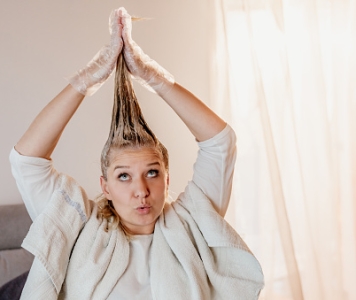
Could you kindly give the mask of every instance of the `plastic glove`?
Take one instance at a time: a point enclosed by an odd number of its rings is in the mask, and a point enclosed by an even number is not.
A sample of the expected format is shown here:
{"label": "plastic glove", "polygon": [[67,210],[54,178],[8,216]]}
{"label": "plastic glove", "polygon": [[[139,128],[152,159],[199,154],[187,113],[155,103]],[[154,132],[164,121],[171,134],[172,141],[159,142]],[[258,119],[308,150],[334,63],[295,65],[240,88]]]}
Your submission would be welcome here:
{"label": "plastic glove", "polygon": [[121,18],[123,9],[119,8],[112,12],[109,19],[110,43],[102,48],[84,68],[78,71],[68,79],[70,84],[79,92],[87,96],[93,95],[105,82],[113,72],[116,66],[117,59],[123,47],[123,42],[121,37],[122,29]]}
{"label": "plastic glove", "polygon": [[122,14],[122,23],[123,27],[122,32],[122,37],[124,44],[123,52],[126,64],[130,72],[136,80],[149,90],[155,92],[161,96],[169,92],[173,86],[175,81],[173,76],[166,70],[148,56],[142,50],[133,40],[131,35],[132,29],[132,21],[130,16],[124,8]]}

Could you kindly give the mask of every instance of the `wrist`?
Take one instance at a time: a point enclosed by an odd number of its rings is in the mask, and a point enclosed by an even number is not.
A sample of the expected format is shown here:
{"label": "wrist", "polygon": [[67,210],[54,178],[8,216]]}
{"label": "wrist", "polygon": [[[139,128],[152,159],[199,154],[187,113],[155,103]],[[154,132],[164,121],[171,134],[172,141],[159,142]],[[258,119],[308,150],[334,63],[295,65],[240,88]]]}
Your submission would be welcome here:
{"label": "wrist", "polygon": [[159,65],[159,64],[152,60],[146,67],[146,71],[144,76],[138,78],[138,81],[145,87],[152,92],[154,92],[161,96],[167,94],[172,88],[175,82],[174,76],[165,69]]}
{"label": "wrist", "polygon": [[115,68],[118,54],[113,52],[110,46],[104,46],[85,67],[79,70],[73,75],[67,79],[74,89],[76,89],[80,93],[86,96],[90,96],[94,94],[106,81],[110,76]]}

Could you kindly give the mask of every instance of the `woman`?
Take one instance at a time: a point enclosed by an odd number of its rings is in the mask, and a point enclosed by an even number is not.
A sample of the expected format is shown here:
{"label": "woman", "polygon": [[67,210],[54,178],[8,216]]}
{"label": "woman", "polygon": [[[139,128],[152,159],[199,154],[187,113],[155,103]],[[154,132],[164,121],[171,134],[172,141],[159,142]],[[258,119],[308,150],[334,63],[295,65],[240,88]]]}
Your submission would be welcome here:
{"label": "woman", "polygon": [[[146,55],[131,38],[131,18],[124,8],[120,8],[112,13],[110,20],[111,38],[110,45],[103,47],[88,65],[69,79],[70,83],[42,110],[16,145],[10,155],[13,173],[29,213],[34,222],[22,245],[36,256],[22,295],[23,299],[244,299],[257,299],[263,284],[263,276],[259,264],[242,240],[223,218],[229,201],[235,156],[235,136],[233,130],[220,118],[191,93],[175,82],[173,76]],[[114,108],[112,125],[109,137],[102,154],[102,172],[101,183],[103,198],[98,202],[90,201],[81,187],[70,177],[55,170],[52,164],[51,155],[65,127],[85,97],[94,93],[107,79],[120,61],[125,63],[134,78],[150,89],[155,91],[180,117],[195,137],[200,148],[192,180],[172,204],[166,201],[169,182],[168,165],[168,156],[164,147],[156,138],[144,121],[138,107],[124,116],[130,101],[121,95],[119,108]],[[118,95],[123,89],[130,92],[131,88],[125,78],[119,85]],[[121,120],[127,120],[127,124],[121,124]]]}

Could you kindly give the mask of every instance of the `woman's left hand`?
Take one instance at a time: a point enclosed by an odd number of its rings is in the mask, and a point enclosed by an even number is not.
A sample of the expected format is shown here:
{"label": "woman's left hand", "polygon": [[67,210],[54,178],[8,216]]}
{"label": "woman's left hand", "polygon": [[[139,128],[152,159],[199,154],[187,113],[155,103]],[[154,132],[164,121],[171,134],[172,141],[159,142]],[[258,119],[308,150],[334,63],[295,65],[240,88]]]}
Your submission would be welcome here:
{"label": "woman's left hand", "polygon": [[122,25],[123,23],[122,38],[124,43],[123,52],[126,64],[130,72],[136,80],[151,91],[153,91],[162,96],[167,93],[173,86],[175,81],[173,76],[166,70],[142,51],[142,50],[133,40],[131,35],[132,29],[132,18],[123,8],[122,15]]}

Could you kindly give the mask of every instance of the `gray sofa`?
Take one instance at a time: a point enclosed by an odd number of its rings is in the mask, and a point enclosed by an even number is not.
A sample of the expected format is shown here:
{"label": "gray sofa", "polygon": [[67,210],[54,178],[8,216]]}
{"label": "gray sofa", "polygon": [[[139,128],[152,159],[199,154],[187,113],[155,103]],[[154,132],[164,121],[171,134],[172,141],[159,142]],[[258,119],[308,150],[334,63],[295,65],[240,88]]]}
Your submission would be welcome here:
{"label": "gray sofa", "polygon": [[29,229],[32,222],[25,208],[24,204],[19,204],[15,205],[0,205],[0,287],[22,274],[30,269],[34,257],[27,251],[21,248],[21,244]]}

